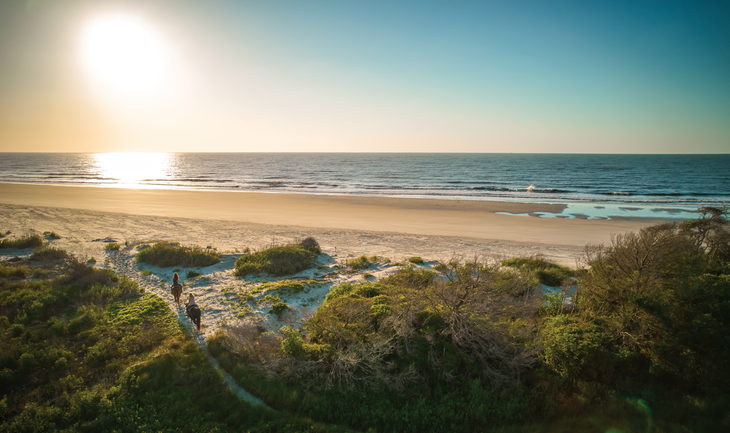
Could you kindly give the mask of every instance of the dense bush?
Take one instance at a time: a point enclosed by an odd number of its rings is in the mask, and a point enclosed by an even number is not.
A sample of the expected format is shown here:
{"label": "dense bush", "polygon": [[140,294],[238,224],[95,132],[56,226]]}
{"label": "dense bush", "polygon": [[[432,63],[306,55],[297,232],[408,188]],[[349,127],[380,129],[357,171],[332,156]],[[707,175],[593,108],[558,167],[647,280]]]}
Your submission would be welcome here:
{"label": "dense bush", "polygon": [[[256,375],[276,382],[245,382],[248,387],[270,389],[266,396],[286,408],[308,411],[311,416],[360,428],[372,427],[386,431],[441,431],[452,425],[475,427],[483,422],[507,419],[526,409],[526,398],[521,392],[506,391],[520,383],[520,375],[536,361],[534,349],[528,347],[532,337],[532,320],[538,304],[525,285],[531,283],[518,272],[500,270],[497,265],[479,262],[463,263],[454,261],[448,265],[445,282],[436,281],[434,271],[405,267],[397,274],[376,283],[341,284],[332,288],[324,303],[307,322],[305,331],[284,326],[279,337],[263,333],[252,324],[231,327],[211,341],[212,350],[225,361],[225,353],[233,353],[259,371]],[[283,392],[288,387],[310,390],[300,399]],[[482,409],[453,411],[457,407],[468,407],[477,395]],[[497,405],[498,396],[505,392],[515,399],[508,398],[512,407]],[[425,396],[417,409],[407,396],[413,393]],[[359,400],[357,412],[352,410],[355,400]],[[411,420],[404,424],[402,416]]]}
{"label": "dense bush", "polygon": [[161,267],[181,266],[186,267],[205,267],[221,262],[220,256],[200,247],[194,246],[181,246],[177,243],[170,243],[158,242],[149,248],[141,249],[137,254],[137,261]]}
{"label": "dense bush", "polygon": [[251,321],[227,328],[209,341],[212,352],[237,380],[278,408],[363,430],[392,431],[482,431],[486,428],[508,431],[720,431],[730,430],[730,398],[726,397],[730,372],[730,266],[727,254],[727,223],[722,213],[706,212],[701,220],[662,225],[615,237],[610,245],[588,246],[572,308],[564,309],[562,297],[537,299],[536,282],[558,286],[573,283],[574,272],[541,259],[515,259],[496,264],[454,261],[436,266],[433,271],[405,267],[394,275],[374,283],[335,285],[303,329],[284,327],[279,334],[267,333]]}
{"label": "dense bush", "polygon": [[586,262],[591,269],[581,281],[582,290],[577,295],[585,323],[597,323],[615,347],[614,352],[622,351],[633,356],[631,367],[661,377],[668,377],[691,388],[696,386],[705,392],[730,387],[730,334],[724,331],[730,327],[730,265],[725,259],[728,223],[721,215],[679,224],[665,224],[644,229],[639,232],[615,236],[610,245],[588,247]]}
{"label": "dense bush", "polygon": [[272,246],[263,250],[259,251],[240,257],[235,264],[235,275],[240,276],[245,276],[251,274],[267,273],[276,276],[292,275],[303,270],[314,266],[321,251],[318,246],[310,248],[307,248],[300,244],[291,244],[287,245]]}

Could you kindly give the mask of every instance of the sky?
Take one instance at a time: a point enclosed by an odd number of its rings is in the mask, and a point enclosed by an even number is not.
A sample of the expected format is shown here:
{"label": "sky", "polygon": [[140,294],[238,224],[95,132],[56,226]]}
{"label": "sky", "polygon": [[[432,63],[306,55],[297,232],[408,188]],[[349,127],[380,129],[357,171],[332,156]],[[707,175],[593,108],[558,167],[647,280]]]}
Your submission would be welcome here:
{"label": "sky", "polygon": [[730,1],[534,1],[256,0],[0,0],[0,152],[464,152],[585,153],[730,153]]}

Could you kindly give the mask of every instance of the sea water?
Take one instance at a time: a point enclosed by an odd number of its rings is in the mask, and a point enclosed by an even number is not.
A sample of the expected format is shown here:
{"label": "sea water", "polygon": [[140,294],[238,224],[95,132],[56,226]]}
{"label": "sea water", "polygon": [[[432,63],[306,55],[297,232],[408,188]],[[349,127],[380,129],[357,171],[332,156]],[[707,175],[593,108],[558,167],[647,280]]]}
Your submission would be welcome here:
{"label": "sea water", "polygon": [[110,187],[247,191],[461,200],[480,200],[555,203],[566,204],[568,208],[560,214],[539,214],[543,217],[567,217],[610,218],[620,216],[637,217],[694,218],[700,206],[730,206],[730,155],[506,154],[360,153],[131,153],[109,154],[73,153],[0,153],[0,182]]}

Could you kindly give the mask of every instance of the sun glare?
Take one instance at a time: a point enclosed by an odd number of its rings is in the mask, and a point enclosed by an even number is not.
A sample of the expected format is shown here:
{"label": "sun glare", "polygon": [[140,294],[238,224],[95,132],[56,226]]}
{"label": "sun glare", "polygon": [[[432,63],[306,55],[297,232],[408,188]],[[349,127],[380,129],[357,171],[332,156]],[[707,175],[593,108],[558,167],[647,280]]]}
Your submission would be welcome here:
{"label": "sun glare", "polygon": [[118,181],[121,187],[134,188],[147,187],[157,181],[164,180],[169,177],[168,175],[171,168],[171,155],[166,153],[105,153],[94,155],[96,165],[100,175],[106,179]]}
{"label": "sun glare", "polygon": [[169,69],[169,51],[160,35],[142,19],[131,16],[119,15],[110,15],[96,18],[90,22],[83,32],[81,54],[84,67],[95,84],[110,92],[127,97],[149,96],[159,90]]}

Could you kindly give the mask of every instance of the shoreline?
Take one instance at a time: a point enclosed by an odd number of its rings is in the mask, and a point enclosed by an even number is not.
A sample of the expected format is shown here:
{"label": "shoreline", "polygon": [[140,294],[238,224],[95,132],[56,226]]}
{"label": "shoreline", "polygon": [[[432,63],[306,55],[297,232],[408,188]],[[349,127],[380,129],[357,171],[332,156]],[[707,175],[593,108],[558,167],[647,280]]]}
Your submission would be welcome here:
{"label": "shoreline", "polygon": [[512,242],[557,245],[584,246],[589,243],[604,243],[610,241],[611,235],[637,230],[667,220],[650,218],[624,218],[608,220],[568,219],[552,219],[499,214],[503,212],[513,214],[560,213],[566,205],[554,204],[363,197],[219,191],[160,190],[33,185],[0,183],[0,205],[70,209],[144,216],[226,221],[266,225],[397,233],[412,235],[464,237]]}

